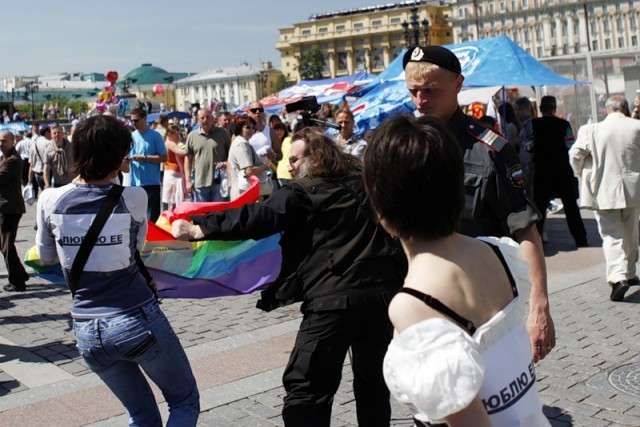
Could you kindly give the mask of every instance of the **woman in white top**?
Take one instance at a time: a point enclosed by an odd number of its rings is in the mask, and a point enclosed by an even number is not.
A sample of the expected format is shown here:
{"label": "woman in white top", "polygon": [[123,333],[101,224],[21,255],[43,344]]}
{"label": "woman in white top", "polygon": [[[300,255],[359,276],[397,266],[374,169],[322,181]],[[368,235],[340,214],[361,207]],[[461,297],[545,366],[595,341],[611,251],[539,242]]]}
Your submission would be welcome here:
{"label": "woman in white top", "polygon": [[229,153],[227,164],[230,181],[230,199],[232,200],[236,198],[245,191],[250,188],[249,176],[254,174],[259,176],[261,183],[268,178],[266,172],[269,167],[263,163],[250,143],[248,142],[254,134],[256,130],[256,122],[253,118],[245,116],[240,118],[237,122],[234,131],[235,136],[232,142]]}
{"label": "woman in white top", "polygon": [[385,381],[394,397],[412,408],[416,425],[482,426],[548,426],[537,392],[531,351],[518,294],[528,295],[527,290],[517,288],[527,284],[527,267],[520,258],[518,244],[507,238],[475,239],[455,233],[464,204],[464,171],[461,153],[452,135],[436,119],[399,116],[388,120],[376,130],[365,154],[364,176],[367,192],[381,222],[390,233],[399,236],[409,262],[409,268],[404,286],[391,302],[388,313],[395,328],[395,336],[389,347],[384,364]]}

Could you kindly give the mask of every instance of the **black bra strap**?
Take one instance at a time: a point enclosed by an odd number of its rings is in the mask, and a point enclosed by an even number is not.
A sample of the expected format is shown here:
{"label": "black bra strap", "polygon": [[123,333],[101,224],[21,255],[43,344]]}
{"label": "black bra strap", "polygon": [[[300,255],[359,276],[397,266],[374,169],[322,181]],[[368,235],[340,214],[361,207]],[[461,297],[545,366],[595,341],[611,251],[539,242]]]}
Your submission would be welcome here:
{"label": "black bra strap", "polygon": [[499,259],[503,266],[510,282],[513,292],[514,298],[518,296],[518,292],[515,281],[508,266],[504,257],[498,246],[485,241],[482,241],[489,245]]}
{"label": "black bra strap", "polygon": [[403,287],[397,291],[406,293],[419,299],[428,306],[441,313],[453,319],[471,335],[475,333],[476,329],[474,323],[459,315],[452,310],[437,299],[429,295],[416,290],[415,289]]}

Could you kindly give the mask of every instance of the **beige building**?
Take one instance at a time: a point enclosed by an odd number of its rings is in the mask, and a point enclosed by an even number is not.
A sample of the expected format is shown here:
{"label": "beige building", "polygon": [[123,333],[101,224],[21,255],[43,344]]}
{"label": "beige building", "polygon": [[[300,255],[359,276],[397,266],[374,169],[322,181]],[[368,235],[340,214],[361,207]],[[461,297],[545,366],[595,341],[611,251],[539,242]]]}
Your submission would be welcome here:
{"label": "beige building", "polygon": [[640,1],[623,0],[451,0],[451,13],[453,29],[453,43],[460,43],[500,35],[508,36],[533,56],[538,58],[591,52],[632,49],[637,50],[639,43],[638,15],[640,11]]}
{"label": "beige building", "polygon": [[248,102],[259,99],[277,91],[278,78],[283,74],[278,70],[273,68],[271,62],[264,62],[261,68],[251,66],[245,63],[239,67],[222,69],[203,72],[174,82],[177,109],[189,112],[191,105],[197,103],[203,106],[208,106],[211,101],[220,103],[224,109],[230,110]]}
{"label": "beige building", "polygon": [[307,22],[295,24],[291,27],[280,29],[280,36],[275,48],[281,52],[282,71],[288,82],[293,83],[300,81],[300,76],[297,70],[298,61],[302,54],[314,47],[319,47],[324,59],[323,77],[328,78],[353,74],[360,71],[375,73],[383,71],[408,44],[415,44],[416,35],[420,44],[447,44],[453,41],[450,22],[450,7],[440,5],[440,1],[405,1],[400,3],[390,3],[383,5],[313,15]]}

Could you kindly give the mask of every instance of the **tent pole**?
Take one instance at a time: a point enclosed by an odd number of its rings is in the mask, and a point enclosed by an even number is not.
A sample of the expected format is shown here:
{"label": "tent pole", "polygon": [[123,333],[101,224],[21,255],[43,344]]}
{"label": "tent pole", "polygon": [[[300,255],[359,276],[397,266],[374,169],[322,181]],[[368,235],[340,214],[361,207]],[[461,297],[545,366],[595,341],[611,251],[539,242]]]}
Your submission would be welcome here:
{"label": "tent pole", "polygon": [[589,91],[590,95],[591,111],[591,118],[593,122],[598,122],[596,98],[595,89],[593,84],[594,78],[593,72],[592,55],[590,51],[586,53],[587,70],[588,76],[588,81],[591,82]]}
{"label": "tent pole", "polygon": [[501,104],[502,111],[501,122],[502,132],[503,136],[507,137],[507,129],[506,108],[506,104],[508,101],[506,95],[506,88],[503,84],[502,89],[502,106]]}

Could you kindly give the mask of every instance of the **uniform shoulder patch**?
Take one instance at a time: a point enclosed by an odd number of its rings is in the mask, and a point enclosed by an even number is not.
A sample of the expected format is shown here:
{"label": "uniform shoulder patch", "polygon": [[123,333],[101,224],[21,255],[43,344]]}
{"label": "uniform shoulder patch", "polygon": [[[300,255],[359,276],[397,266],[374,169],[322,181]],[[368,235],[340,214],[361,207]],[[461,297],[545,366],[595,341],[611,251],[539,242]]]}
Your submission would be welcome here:
{"label": "uniform shoulder patch", "polygon": [[476,123],[470,123],[467,128],[467,132],[477,140],[488,146],[492,150],[496,152],[500,152],[509,142],[499,134]]}

